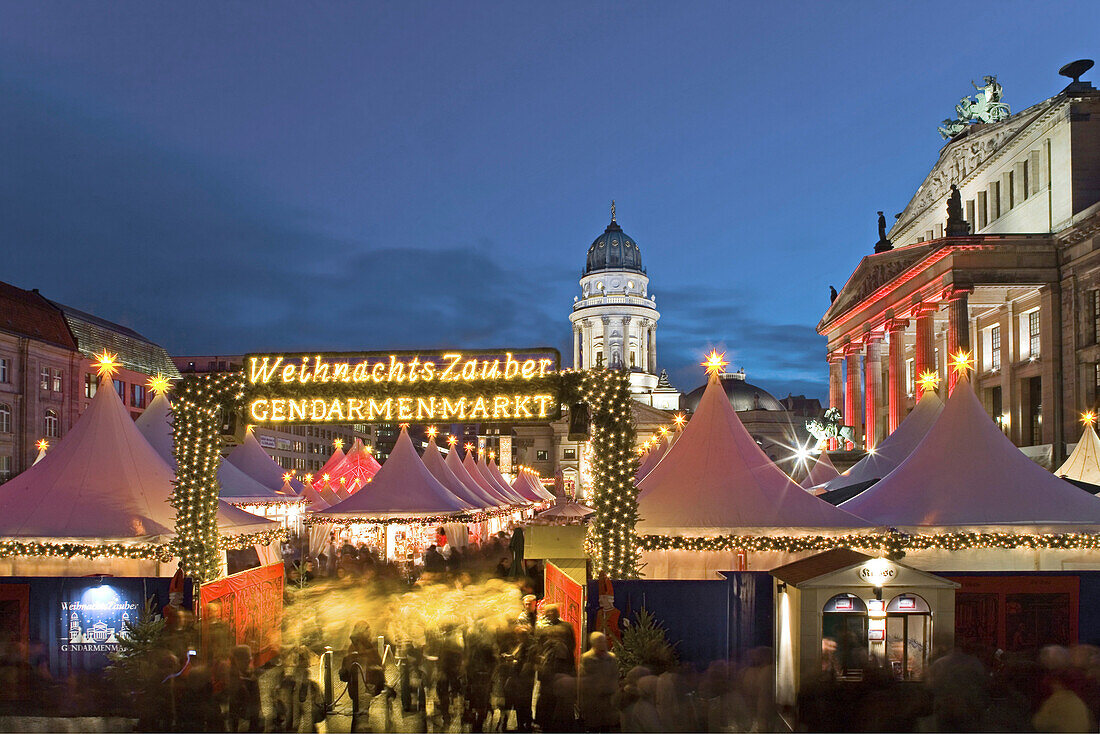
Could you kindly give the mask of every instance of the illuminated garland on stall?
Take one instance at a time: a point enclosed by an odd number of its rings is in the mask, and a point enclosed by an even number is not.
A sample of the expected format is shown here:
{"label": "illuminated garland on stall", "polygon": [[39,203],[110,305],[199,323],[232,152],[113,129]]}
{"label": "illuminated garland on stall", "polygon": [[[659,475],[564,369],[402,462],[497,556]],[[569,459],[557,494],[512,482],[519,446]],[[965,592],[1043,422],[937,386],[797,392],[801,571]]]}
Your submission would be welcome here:
{"label": "illuminated garland on stall", "polygon": [[170,545],[146,544],[124,544],[118,543],[98,544],[71,542],[30,542],[11,540],[0,540],[0,557],[45,557],[70,559],[79,556],[94,560],[104,558],[154,560],[165,563],[172,559],[172,550]]}
{"label": "illuminated garland on stall", "polygon": [[[595,574],[606,571],[611,578],[620,579],[638,578],[639,574],[639,559],[634,528],[637,521],[637,492],[633,482],[638,463],[634,448],[636,433],[632,415],[628,372],[598,368],[580,372],[575,397],[587,404],[590,416],[590,438],[594,460],[592,465],[593,489],[591,506],[595,511],[590,524],[587,548],[591,551]],[[566,372],[567,377],[578,373]]]}
{"label": "illuminated garland on stall", "polygon": [[818,552],[839,548],[849,548],[881,552],[887,555],[902,555],[908,550],[941,550],[954,551],[974,549],[1081,550],[1100,550],[1100,534],[1084,533],[1056,533],[1046,534],[997,532],[993,533],[971,532],[933,534],[909,534],[892,530],[892,532],[870,534],[785,536],[728,535],[712,537],[689,537],[644,535],[637,537],[641,550],[729,551],[764,552],[771,551],[794,552]]}
{"label": "illuminated garland on stall", "polygon": [[351,516],[332,517],[321,513],[310,513],[303,518],[303,524],[308,525],[328,524],[344,526],[349,526],[365,524],[370,525],[438,525],[457,522],[479,522],[492,518],[513,514],[520,506],[446,515],[417,515],[405,517],[383,517],[379,518]]}
{"label": "illuminated garland on stall", "polygon": [[177,475],[171,502],[176,511],[176,535],[175,544],[186,574],[198,583],[215,578],[219,575],[221,542],[217,526],[219,484],[217,474],[221,458],[219,448],[222,416],[239,410],[243,398],[244,376],[241,372],[191,374],[178,385],[173,408],[174,453],[177,461]]}
{"label": "illuminated garland on stall", "polygon": [[282,542],[287,540],[289,535],[285,527],[280,526],[279,528],[250,534],[231,536],[220,536],[217,547],[221,550],[239,550],[257,545],[267,545],[276,541]]}

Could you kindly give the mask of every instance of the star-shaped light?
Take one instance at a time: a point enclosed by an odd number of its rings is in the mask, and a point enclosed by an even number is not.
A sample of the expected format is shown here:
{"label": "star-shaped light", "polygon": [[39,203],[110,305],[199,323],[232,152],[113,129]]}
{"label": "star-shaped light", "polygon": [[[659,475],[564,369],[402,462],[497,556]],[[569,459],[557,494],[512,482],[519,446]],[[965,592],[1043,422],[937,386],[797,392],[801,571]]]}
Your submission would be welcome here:
{"label": "star-shaped light", "polygon": [[308,483],[312,483],[313,477],[312,473],[308,473],[304,475],[304,480]]}
{"label": "star-shaped light", "polygon": [[99,376],[105,378],[111,378],[118,371],[120,364],[118,360],[117,354],[108,352],[105,348],[101,353],[96,356],[96,361],[92,364],[96,367]]}
{"label": "star-shaped light", "polygon": [[436,426],[429,426],[426,431],[426,435],[431,439],[433,439],[438,435],[438,430]]}
{"label": "star-shaped light", "polygon": [[1087,426],[1094,426],[1097,420],[1097,416],[1095,412],[1091,410],[1082,413],[1081,418],[1083,424]]}
{"label": "star-shaped light", "polygon": [[938,387],[940,380],[939,375],[933,371],[924,371],[918,376],[917,383],[923,392],[931,391],[935,391]]}
{"label": "star-shaped light", "polygon": [[474,446],[470,443],[465,443],[464,446],[465,452],[468,454],[474,450]]}
{"label": "star-shaped light", "polygon": [[447,441],[450,446],[452,446],[452,447],[456,445],[458,440],[456,436],[452,435],[448,435]]}
{"label": "star-shaped light", "polygon": [[491,450],[489,452],[488,450],[488,455],[489,459],[494,459],[495,457],[495,452]]}
{"label": "star-shaped light", "polygon": [[666,426],[661,426],[658,430],[661,435],[666,437],[670,434],[670,429]]}
{"label": "star-shaped light", "polygon": [[334,449],[339,450],[343,448],[344,443],[343,439],[339,438],[334,438],[333,443]]}
{"label": "star-shaped light", "polygon": [[644,455],[647,453],[647,445],[644,445],[637,448],[637,452],[639,456]]}
{"label": "star-shaped light", "polygon": [[970,371],[974,369],[973,359],[970,353],[964,350],[961,350],[951,357],[950,366],[953,372],[956,376],[965,379]]}
{"label": "star-shaped light", "polygon": [[155,395],[166,393],[171,387],[171,382],[163,373],[159,372],[157,374],[150,377],[147,382],[147,387],[150,392]]}
{"label": "star-shaped light", "polygon": [[684,426],[686,422],[686,418],[683,413],[678,413],[674,416],[673,421],[677,429],[677,430],[681,430]]}
{"label": "star-shaped light", "polygon": [[49,442],[44,438],[37,441],[36,446],[39,451],[43,452],[47,450],[49,446]]}
{"label": "star-shaped light", "polygon": [[324,481],[328,481],[330,480],[330,476],[327,472],[322,475],[322,480]]}
{"label": "star-shaped light", "polygon": [[284,472],[283,477],[284,483],[289,482],[293,475],[293,473],[291,472]]}
{"label": "star-shaped light", "polygon": [[713,348],[710,353],[706,356],[705,360],[700,366],[704,366],[708,375],[719,375],[729,363],[725,359],[725,352],[719,353]]}

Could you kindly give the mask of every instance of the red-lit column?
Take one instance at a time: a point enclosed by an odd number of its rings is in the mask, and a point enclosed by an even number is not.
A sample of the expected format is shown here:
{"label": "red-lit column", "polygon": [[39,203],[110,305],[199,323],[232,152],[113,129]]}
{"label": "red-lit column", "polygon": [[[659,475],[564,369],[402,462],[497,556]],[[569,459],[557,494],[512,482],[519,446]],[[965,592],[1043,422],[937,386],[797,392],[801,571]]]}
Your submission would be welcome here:
{"label": "red-lit column", "polygon": [[885,326],[889,335],[888,370],[888,433],[893,433],[904,418],[906,402],[905,357],[904,333],[909,323],[906,319],[891,319]]}
{"label": "red-lit column", "polygon": [[914,367],[915,389],[917,401],[924,395],[917,379],[922,374],[926,372],[936,372],[936,368],[932,313],[936,308],[934,304],[922,304],[915,309],[915,352]]}
{"label": "red-lit column", "polygon": [[882,386],[881,345],[883,337],[882,333],[869,333],[865,337],[864,378],[864,396],[865,400],[864,423],[864,448],[869,451],[879,442],[880,421],[878,415],[881,402],[881,390]]}
{"label": "red-lit column", "polygon": [[[842,369],[843,356],[842,352],[830,352],[827,357],[829,368],[829,396],[830,408],[834,408],[844,414],[844,385]],[[835,450],[839,448],[837,439],[832,437],[829,441],[829,450]]]}
{"label": "red-lit column", "polygon": [[[950,359],[962,352],[970,353],[969,319],[968,312],[968,296],[972,288],[954,287],[944,292],[943,297],[948,303],[948,365],[950,365]],[[954,387],[956,380],[955,371],[948,366],[949,391]]]}
{"label": "red-lit column", "polygon": [[861,398],[860,361],[862,349],[860,344],[849,344],[845,349],[846,371],[845,409],[844,413],[845,425],[853,426],[853,446],[862,445],[862,419],[863,406]]}

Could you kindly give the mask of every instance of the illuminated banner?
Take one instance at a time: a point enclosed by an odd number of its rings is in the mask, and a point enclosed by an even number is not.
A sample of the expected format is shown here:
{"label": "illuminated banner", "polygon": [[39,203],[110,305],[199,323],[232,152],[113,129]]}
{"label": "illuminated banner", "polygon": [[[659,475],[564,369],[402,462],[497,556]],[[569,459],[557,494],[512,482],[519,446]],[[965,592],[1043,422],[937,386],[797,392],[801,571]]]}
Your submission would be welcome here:
{"label": "illuminated banner", "polygon": [[282,644],[284,565],[280,562],[251,569],[200,586],[200,604],[204,647],[209,651],[213,637],[224,632],[233,644],[246,644],[250,646],[256,664],[261,665],[272,658]]}
{"label": "illuminated banner", "polygon": [[245,357],[247,421],[257,424],[331,423],[508,423],[543,422],[560,417],[560,353],[552,348],[489,351],[443,350],[427,352],[395,352],[256,354]]}
{"label": "illuminated banner", "polygon": [[544,574],[544,603],[553,603],[558,605],[560,618],[574,628],[575,643],[574,658],[579,666],[583,649],[585,621],[584,617],[585,601],[585,589],[557,566],[553,562],[547,561]]}

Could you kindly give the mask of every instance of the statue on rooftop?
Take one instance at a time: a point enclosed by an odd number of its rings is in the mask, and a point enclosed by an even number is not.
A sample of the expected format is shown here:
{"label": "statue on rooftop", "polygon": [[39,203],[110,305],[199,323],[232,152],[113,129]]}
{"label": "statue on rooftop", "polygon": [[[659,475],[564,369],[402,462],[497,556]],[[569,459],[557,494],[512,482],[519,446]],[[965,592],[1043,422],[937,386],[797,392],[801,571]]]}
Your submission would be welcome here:
{"label": "statue on rooftop", "polygon": [[1008,118],[1010,114],[1010,107],[1002,101],[1003,87],[998,83],[995,75],[985,75],[983,79],[983,86],[979,87],[975,82],[971,82],[977,93],[974,97],[969,96],[962,98],[955,107],[956,119],[944,119],[938,129],[942,137],[948,140],[962,133],[969,125],[979,123],[996,123]]}
{"label": "statue on rooftop", "polygon": [[879,239],[875,246],[874,251],[876,254],[889,251],[893,249],[892,243],[887,237],[886,220],[883,211],[878,211],[878,229]]}
{"label": "statue on rooftop", "polygon": [[951,192],[948,198],[947,207],[947,221],[945,231],[946,236],[950,237],[959,236],[965,236],[970,234],[970,225],[964,218],[961,201],[961,194],[955,184],[952,184],[950,188]]}
{"label": "statue on rooftop", "polygon": [[833,438],[840,439],[841,444],[853,443],[854,433],[854,427],[843,425],[843,418],[840,410],[836,408],[828,408],[820,420],[816,419],[807,419],[806,424],[807,431],[820,443]]}

